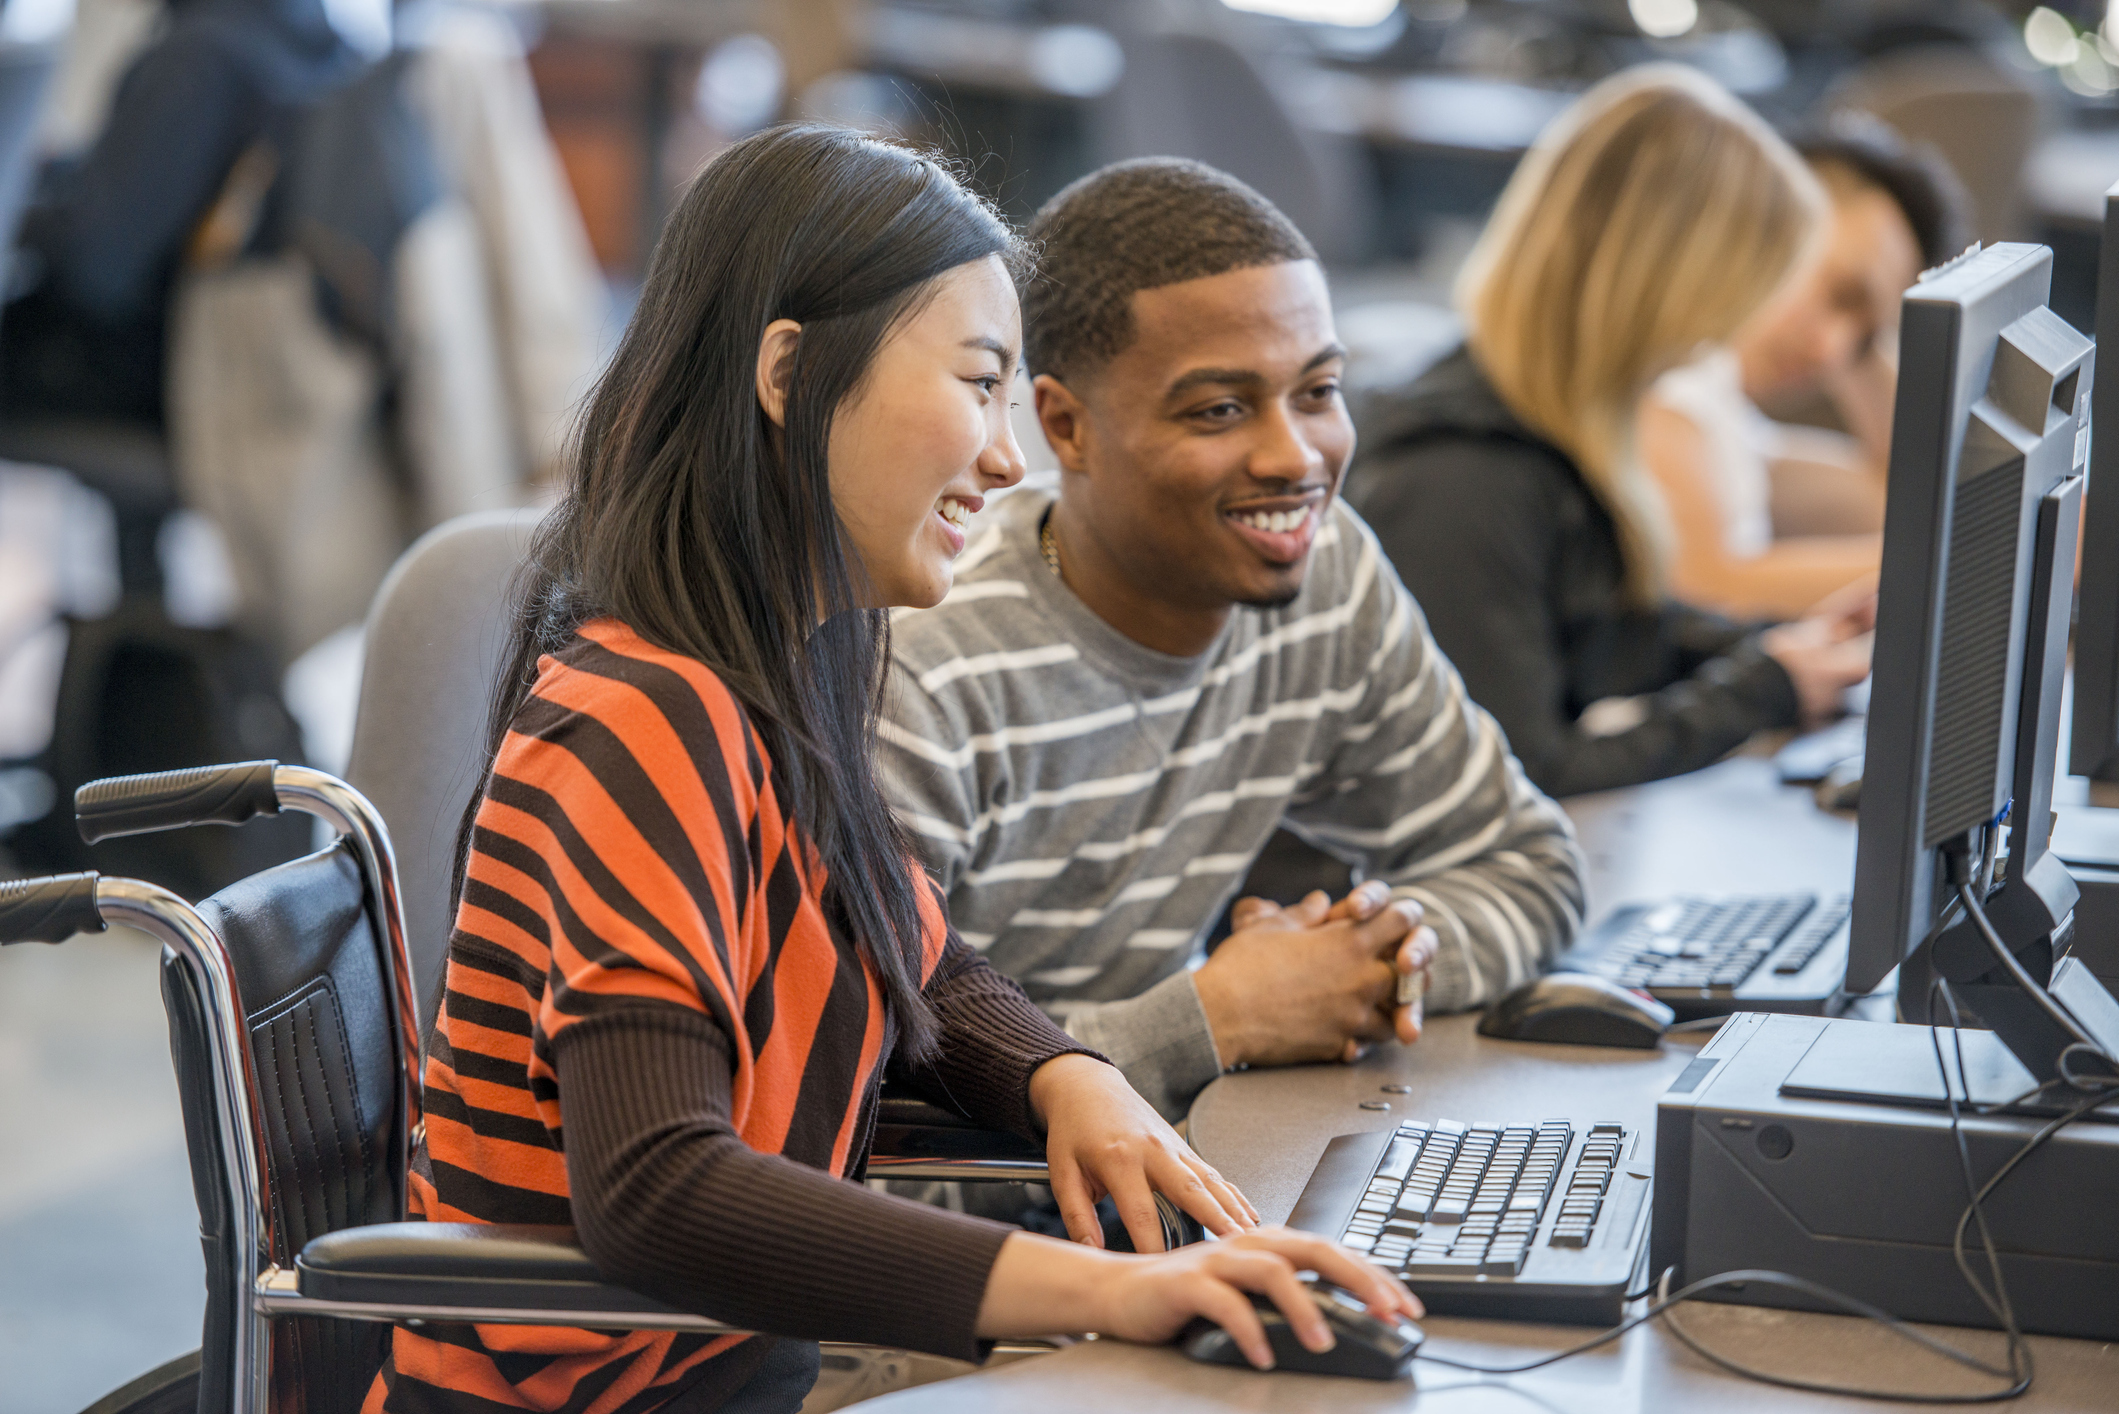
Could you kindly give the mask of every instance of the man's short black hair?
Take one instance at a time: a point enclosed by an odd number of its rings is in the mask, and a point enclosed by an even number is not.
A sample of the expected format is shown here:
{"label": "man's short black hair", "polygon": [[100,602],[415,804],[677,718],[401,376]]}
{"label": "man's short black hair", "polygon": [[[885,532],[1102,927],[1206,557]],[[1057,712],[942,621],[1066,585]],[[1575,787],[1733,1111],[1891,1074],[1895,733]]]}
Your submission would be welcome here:
{"label": "man's short black hair", "polygon": [[1796,134],[1793,145],[1812,166],[1838,165],[1863,183],[1881,189],[1898,204],[1918,244],[1924,268],[1936,266],[1960,254],[1974,237],[1970,200],[1952,168],[1931,147],[1910,145],[1896,130],[1872,115],[1852,110],[1837,113],[1820,126]]}
{"label": "man's short black hair", "polygon": [[1208,165],[1178,158],[1144,158],[1109,165],[1076,181],[1045,203],[1026,232],[1038,257],[1038,271],[1023,296],[1027,369],[1065,379],[1085,374],[1121,352],[1135,336],[1128,303],[1135,292],[1252,267],[1318,258],[1311,244],[1277,207],[1244,183]]}

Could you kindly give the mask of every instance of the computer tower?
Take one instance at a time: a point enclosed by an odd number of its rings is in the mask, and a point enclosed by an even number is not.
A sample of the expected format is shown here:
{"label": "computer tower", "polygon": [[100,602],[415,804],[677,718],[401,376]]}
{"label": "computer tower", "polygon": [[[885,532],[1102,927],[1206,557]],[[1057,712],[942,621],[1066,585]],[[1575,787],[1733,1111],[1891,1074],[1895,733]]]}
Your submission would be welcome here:
{"label": "computer tower", "polygon": [[[1938,1039],[1954,1078],[1961,1038],[1970,1092],[1979,1104],[2004,1102],[2033,1088],[2029,1075],[1992,1033],[1747,1012],[1733,1017],[1680,1075],[1658,1106],[1650,1273],[1676,1267],[1672,1288],[1718,1273],[1754,1267],[1803,1276],[1911,1320],[1992,1327],[1998,1324],[1969,1289],[1952,1256],[1952,1238],[1968,1198],[1930,1034]],[[2097,1339],[2119,1339],[2119,1115],[2073,1122],[2056,1133],[2004,1180],[1984,1205],[2019,1324],[2028,1332]],[[1982,1184],[2047,1122],[2038,1116],[1966,1114],[1961,1125],[1975,1175]],[[1754,1285],[1716,1290],[1708,1299],[1829,1311],[1788,1289]],[[1985,1280],[1987,1268],[1975,1225],[1966,1232],[1971,1266]]]}

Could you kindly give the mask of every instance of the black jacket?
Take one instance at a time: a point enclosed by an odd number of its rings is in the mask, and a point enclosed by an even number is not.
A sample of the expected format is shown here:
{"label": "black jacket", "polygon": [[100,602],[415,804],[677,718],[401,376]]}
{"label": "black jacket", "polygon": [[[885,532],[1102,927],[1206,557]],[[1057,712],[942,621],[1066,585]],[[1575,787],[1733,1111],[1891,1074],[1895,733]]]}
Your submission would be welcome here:
{"label": "black jacket", "polygon": [[[1376,397],[1363,417],[1361,448],[1346,496],[1371,524],[1474,698],[1497,718],[1531,779],[1556,797],[1621,787],[1689,771],[1712,763],[1757,731],[1795,725],[1799,707],[1791,680],[1758,646],[1754,629],[1673,601],[1648,610],[1627,601],[1618,535],[1610,517],[1566,455],[1525,428],[1501,401],[1466,350],[1460,348],[1400,393]],[[1609,697],[1644,697],[1647,715],[1630,729],[1599,737],[1582,732],[1576,720],[1590,703]]]}
{"label": "black jacket", "polygon": [[167,29],[137,59],[117,86],[106,127],[80,163],[51,173],[24,221],[19,244],[32,254],[43,280],[7,309],[0,355],[0,400],[12,414],[161,423],[167,307],[182,248],[197,223],[217,199],[237,159],[251,143],[290,122],[359,69],[358,56],[333,32],[321,0],[171,0]]}

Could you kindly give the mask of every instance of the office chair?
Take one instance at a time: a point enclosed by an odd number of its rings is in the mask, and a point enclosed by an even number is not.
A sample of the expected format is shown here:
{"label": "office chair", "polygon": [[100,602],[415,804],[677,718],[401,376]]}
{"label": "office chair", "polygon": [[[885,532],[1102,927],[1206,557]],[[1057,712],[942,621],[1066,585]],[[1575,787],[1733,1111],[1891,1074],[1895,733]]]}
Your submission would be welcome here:
{"label": "office chair", "polygon": [[[182,1409],[353,1414],[381,1360],[390,1322],[414,1320],[724,1332],[732,1328],[604,1282],[567,1228],[403,1222],[406,1168],[422,1122],[412,984],[390,832],[372,805],[344,782],[310,768],[260,761],[92,782],[76,795],[80,831],[91,840],[209,823],[236,825],[291,809],[326,821],[340,836],[330,847],[238,881],[195,907],[153,883],[84,873],[0,883],[0,943],[57,942],[116,923],[139,928],[165,945],[163,988],[208,1277],[202,1346],[97,1403],[92,1414],[155,1414]],[[977,1129],[961,1116],[902,1097],[884,1104],[868,1173],[905,1179],[1040,1182],[1049,1176],[1038,1145]],[[1166,1242],[1185,1240],[1176,1210],[1162,1199]]]}
{"label": "office chair", "polygon": [[420,1038],[430,1034],[438,1012],[450,930],[453,872],[459,820],[481,781],[488,711],[512,624],[508,594],[541,514],[538,510],[478,512],[448,521],[425,534],[403,553],[378,590],[366,624],[364,663],[347,778],[378,809],[400,851],[402,903]]}
{"label": "office chair", "polygon": [[1933,45],[1888,53],[1848,73],[1821,101],[1825,111],[1858,110],[1882,119],[1911,142],[1931,145],[1943,155],[1963,183],[1974,204],[1978,236],[1985,242],[2025,239],[2029,227],[2023,173],[2041,123],[2040,97],[2029,81],[1983,53],[1958,46]]}
{"label": "office chair", "polygon": [[1302,111],[1306,77],[1300,68],[1244,49],[1223,36],[1163,26],[1152,7],[1118,6],[1105,17],[1125,47],[1125,69],[1116,86],[1087,104],[1089,138],[1095,163],[1164,154],[1195,158],[1235,175],[1272,200],[1313,243],[1327,263],[1362,259],[1374,244],[1376,218],[1373,179],[1360,143],[1342,132],[1328,131]]}

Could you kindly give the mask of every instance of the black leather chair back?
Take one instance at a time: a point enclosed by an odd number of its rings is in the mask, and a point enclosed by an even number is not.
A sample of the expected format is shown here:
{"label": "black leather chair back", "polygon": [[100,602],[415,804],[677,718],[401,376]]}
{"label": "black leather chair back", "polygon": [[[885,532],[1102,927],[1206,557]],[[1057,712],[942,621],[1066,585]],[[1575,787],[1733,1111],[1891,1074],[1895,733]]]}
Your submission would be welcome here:
{"label": "black leather chair back", "polygon": [[[249,1027],[254,1085],[264,1121],[273,1261],[286,1266],[310,1239],[345,1228],[400,1220],[405,1208],[405,1177],[393,1138],[399,1084],[377,929],[355,855],[342,844],[240,880],[201,904],[198,911],[226,942]],[[166,959],[163,986],[201,1224],[208,1292],[199,1405],[200,1414],[224,1410],[235,1304],[251,1269],[226,1209],[204,1012],[185,970]],[[328,1320],[284,1320],[273,1323],[274,1409],[309,1414],[356,1414],[380,1361],[389,1326]]]}

